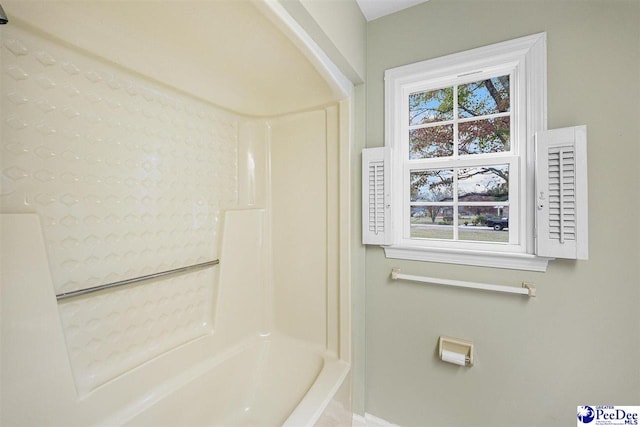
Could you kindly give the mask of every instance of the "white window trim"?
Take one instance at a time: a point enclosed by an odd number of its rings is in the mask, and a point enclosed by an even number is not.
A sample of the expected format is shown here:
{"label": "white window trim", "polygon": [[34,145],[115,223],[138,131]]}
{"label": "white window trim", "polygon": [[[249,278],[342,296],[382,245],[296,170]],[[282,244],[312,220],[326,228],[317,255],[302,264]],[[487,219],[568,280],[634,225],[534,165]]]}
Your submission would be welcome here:
{"label": "white window trim", "polygon": [[[421,246],[402,239],[403,215],[394,214],[390,229],[392,236],[392,245],[384,246],[386,257],[392,258],[539,271],[545,271],[549,260],[554,259],[535,256],[535,193],[534,174],[535,168],[534,139],[536,132],[547,129],[546,91],[546,32],[525,37],[388,70],[385,74],[385,145],[392,149],[391,204],[397,212],[402,212],[404,201],[404,172],[403,159],[399,154],[404,149],[398,146],[403,140],[401,133],[403,112],[402,94],[406,92],[406,88],[427,80],[446,79],[453,75],[472,73],[476,71],[484,73],[502,69],[510,64],[515,66],[525,94],[515,94],[515,100],[518,104],[519,114],[524,114],[525,129],[518,129],[521,138],[526,138],[520,154],[527,164],[520,164],[521,182],[521,196],[518,208],[520,221],[517,240],[522,243],[517,247],[484,250],[438,247],[438,245]],[[473,245],[477,248],[482,245]]]}

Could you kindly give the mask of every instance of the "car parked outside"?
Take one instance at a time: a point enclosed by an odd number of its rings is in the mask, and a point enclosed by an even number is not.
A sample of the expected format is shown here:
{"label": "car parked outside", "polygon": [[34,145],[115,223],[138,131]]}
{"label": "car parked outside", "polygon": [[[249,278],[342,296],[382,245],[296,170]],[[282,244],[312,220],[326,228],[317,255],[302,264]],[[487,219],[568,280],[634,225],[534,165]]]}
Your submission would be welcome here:
{"label": "car parked outside", "polygon": [[502,218],[488,218],[487,221],[487,226],[492,228],[497,231],[500,231],[506,228],[508,228],[508,220],[507,216]]}

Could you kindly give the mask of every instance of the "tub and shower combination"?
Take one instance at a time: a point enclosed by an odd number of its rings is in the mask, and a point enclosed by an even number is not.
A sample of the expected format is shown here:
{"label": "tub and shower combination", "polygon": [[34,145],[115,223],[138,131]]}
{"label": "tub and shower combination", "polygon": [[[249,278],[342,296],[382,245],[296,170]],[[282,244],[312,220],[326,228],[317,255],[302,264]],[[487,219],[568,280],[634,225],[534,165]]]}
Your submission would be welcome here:
{"label": "tub and shower combination", "polygon": [[[234,1],[188,2],[113,2],[3,1],[10,23],[0,28],[2,70],[1,175],[1,421],[2,426],[38,425],[73,426],[282,426],[341,425],[350,424],[350,365],[348,256],[349,94],[349,90],[278,3]],[[160,276],[156,273],[196,267]]]}

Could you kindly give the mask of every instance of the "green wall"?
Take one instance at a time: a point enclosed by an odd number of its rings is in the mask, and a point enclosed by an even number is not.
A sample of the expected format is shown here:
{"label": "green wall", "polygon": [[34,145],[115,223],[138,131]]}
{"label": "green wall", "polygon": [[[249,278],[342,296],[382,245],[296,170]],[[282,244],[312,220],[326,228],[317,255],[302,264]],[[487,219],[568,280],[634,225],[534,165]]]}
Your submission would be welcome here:
{"label": "green wall", "polygon": [[[405,426],[574,426],[577,405],[596,404],[640,405],[640,107],[640,1],[602,1],[434,0],[367,24],[366,138],[368,147],[383,145],[383,74],[386,69],[543,31],[548,33],[548,128],[587,124],[588,130],[590,257],[588,261],[552,260],[546,273],[541,273],[385,259],[382,248],[368,247],[366,253],[366,377],[365,408],[368,413]],[[537,299],[406,282],[390,282],[389,274],[392,267],[400,267],[404,273],[512,285],[528,280],[538,285]],[[437,360],[437,339],[441,334],[472,340],[476,346],[476,366],[462,369]]]}

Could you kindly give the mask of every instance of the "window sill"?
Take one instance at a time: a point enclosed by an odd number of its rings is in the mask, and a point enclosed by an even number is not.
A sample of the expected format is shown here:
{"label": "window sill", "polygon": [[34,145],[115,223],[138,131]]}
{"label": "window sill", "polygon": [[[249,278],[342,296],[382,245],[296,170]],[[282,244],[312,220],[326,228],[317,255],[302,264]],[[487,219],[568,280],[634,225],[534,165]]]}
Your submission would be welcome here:
{"label": "window sill", "polygon": [[395,245],[391,246],[383,246],[387,258],[446,263],[497,268],[546,272],[548,262],[554,258],[539,257],[535,255],[518,253],[494,252],[447,249],[439,249],[411,246],[402,246]]}

